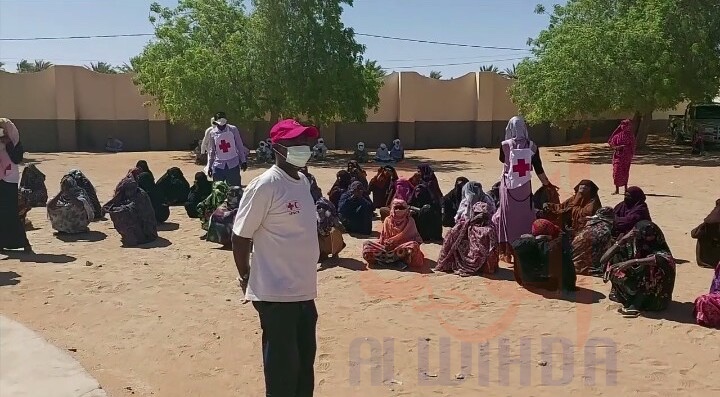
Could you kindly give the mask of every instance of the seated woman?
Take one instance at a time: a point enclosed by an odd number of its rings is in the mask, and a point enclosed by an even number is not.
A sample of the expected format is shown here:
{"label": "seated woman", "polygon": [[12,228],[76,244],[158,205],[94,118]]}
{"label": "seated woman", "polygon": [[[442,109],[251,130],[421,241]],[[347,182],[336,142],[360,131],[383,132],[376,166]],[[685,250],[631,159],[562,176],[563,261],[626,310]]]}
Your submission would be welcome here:
{"label": "seated woman", "polygon": [[392,162],[393,160],[388,149],[386,144],[385,143],[381,143],[376,152],[375,159],[375,161],[380,162]]}
{"label": "seated woman", "polygon": [[330,257],[337,259],[339,253],[344,249],[346,245],[343,238],[344,228],[340,221],[339,216],[335,207],[328,199],[322,198],[316,201],[317,219],[317,228],[320,252],[320,256],[319,261],[322,263]]}
{"label": "seated woman", "polygon": [[48,200],[48,192],[45,184],[46,176],[33,164],[28,164],[23,170],[19,188],[28,190],[29,194],[28,198],[30,207],[45,207]]}
{"label": "seated woman", "polygon": [[[493,199],[496,208],[499,208],[500,204],[500,182],[496,182],[491,188],[490,190],[486,192],[488,196],[489,196]],[[556,203],[559,203],[559,199],[558,202]]]}
{"label": "seated woman", "polygon": [[327,156],[328,149],[324,142],[324,138],[320,138],[317,140],[317,144],[313,146],[312,151],[312,159],[317,160],[325,160]]}
{"label": "seated woman", "polygon": [[157,187],[164,197],[166,202],[170,206],[184,205],[190,192],[190,187],[189,182],[185,179],[184,175],[180,169],[176,167],[172,167],[166,171],[166,172],[156,183]]}
{"label": "seated woman", "polygon": [[421,237],[426,242],[441,242],[443,229],[442,224],[442,207],[434,200],[429,188],[423,182],[415,187],[413,195],[408,203],[411,208],[411,213]]}
{"label": "seated woman", "polygon": [[694,314],[697,324],[708,327],[716,328],[720,329],[720,260],[716,266],[714,276],[709,293],[701,296],[696,299],[694,303]]}
{"label": "seated woman", "polygon": [[231,247],[232,229],[235,217],[243,192],[240,186],[231,186],[225,200],[211,215],[206,236],[206,240],[212,242],[220,244],[225,248]]}
{"label": "seated woman", "polygon": [[395,192],[395,184],[398,179],[397,171],[391,166],[387,165],[378,168],[377,173],[369,182],[369,190],[372,195],[373,207],[377,209],[385,207],[389,207],[390,204]]}
{"label": "seated woman", "polygon": [[72,177],[75,181],[78,187],[84,190],[85,194],[94,210],[94,216],[93,220],[100,220],[103,216],[103,210],[101,205],[97,196],[96,190],[90,180],[79,170],[74,169],[69,172],[68,176]]}
{"label": "seated woman", "polygon": [[152,178],[154,184],[155,180],[153,173],[150,171],[148,163],[144,160],[139,160],[136,164],[135,168],[139,170],[138,174],[143,173],[149,173]]}
{"label": "seated woman", "polygon": [[[415,186],[420,183],[420,178],[418,174],[414,174],[412,178],[408,179],[404,178],[400,178],[395,182],[394,195],[390,199],[390,201],[397,199],[401,200],[407,203],[412,199],[415,190]],[[390,213],[390,205],[378,208],[381,220],[384,221]]]}
{"label": "seated woman", "polygon": [[416,185],[420,182],[424,183],[429,189],[432,196],[433,201],[437,203],[438,205],[442,205],[442,201],[443,195],[439,186],[439,183],[433,169],[429,164],[425,163],[418,165],[417,169],[416,178],[419,177],[420,181],[412,184]]}
{"label": "seated woman", "polygon": [[394,162],[399,162],[403,160],[404,160],[404,149],[400,140],[401,139],[396,139],[393,141],[393,145],[390,151],[390,155]]}
{"label": "seated woman", "polygon": [[137,181],[131,177],[126,177],[120,183],[114,197],[102,207],[109,214],[115,228],[121,236],[122,243],[126,246],[134,246],[151,242],[157,239],[157,223],[152,204],[149,197],[146,192],[139,188]]}
{"label": "seated woman", "polygon": [[353,155],[354,161],[355,161],[359,163],[367,163],[369,159],[369,155],[367,151],[363,142],[359,142],[357,145],[356,149],[354,152],[354,157]]}
{"label": "seated woman", "polygon": [[720,261],[720,198],[715,202],[715,207],[704,220],[703,223],[691,231],[691,237],[697,240],[696,247],[696,259],[699,266],[708,268],[712,268],[712,264]]}
{"label": "seated woman", "polygon": [[272,156],[271,154],[272,150],[265,141],[260,141],[258,146],[256,150],[256,163],[263,164],[272,162]]}
{"label": "seated woman", "polygon": [[33,229],[33,225],[31,221],[27,217],[27,213],[33,208],[30,204],[30,191],[25,189],[20,188],[17,195],[18,203],[18,217],[25,230],[28,231]]}
{"label": "seated woman", "polygon": [[199,218],[198,205],[206,199],[212,192],[212,185],[204,172],[197,172],[195,175],[194,185],[190,188],[190,192],[185,203],[185,207],[188,217],[193,218]]}
{"label": "seated woman", "polygon": [[474,204],[478,202],[482,202],[486,203],[488,207],[488,211],[491,215],[495,214],[497,208],[495,207],[494,200],[485,193],[482,189],[482,185],[478,182],[473,181],[466,184],[463,188],[462,193],[463,196],[454,220],[458,222],[462,220],[466,220],[471,218]]}
{"label": "seated woman", "polygon": [[443,207],[442,224],[446,227],[452,227],[456,225],[455,218],[463,198],[463,187],[470,181],[464,177],[458,177],[455,182],[454,188],[443,197]]}
{"label": "seated woman", "polygon": [[347,165],[347,170],[351,175],[352,180],[361,182],[363,184],[363,188],[367,189],[368,185],[367,174],[363,168],[358,162],[354,160],[350,160]]}
{"label": "seated woman", "polygon": [[106,140],[105,151],[112,153],[118,153],[122,151],[123,149],[123,142],[120,140],[116,138],[111,137]]}
{"label": "seated woman", "polygon": [[88,224],[94,220],[95,212],[84,190],[78,186],[75,180],[70,175],[66,175],[61,179],[60,186],[60,192],[47,203],[47,213],[53,229],[60,233],[73,234],[89,232]]}
{"label": "seated woman", "polygon": [[473,205],[471,216],[460,220],[446,235],[435,270],[454,274],[464,277],[480,274],[492,274],[496,272],[499,265],[498,246],[496,228],[492,223],[488,205],[484,202],[478,202]]}
{"label": "seated woman", "polygon": [[366,241],[363,245],[363,258],[371,267],[379,266],[402,270],[409,268],[417,270],[424,266],[424,256],[420,248],[422,241],[414,221],[411,216],[408,204],[401,200],[395,199],[392,203],[390,214],[384,221],[382,231],[378,241]]}
{"label": "seated woman", "polygon": [[137,178],[138,186],[147,193],[151,201],[157,223],[162,224],[169,218],[170,212],[168,205],[165,202],[165,198],[154,182],[152,175],[146,172],[142,172]]}
{"label": "seated woman", "polygon": [[560,198],[557,187],[550,185],[543,185],[534,192],[532,199],[534,208],[538,218],[549,220],[558,226],[562,227],[560,215],[542,211],[546,204],[560,205]]}
{"label": "seated woman", "polygon": [[605,270],[604,265],[600,260],[602,256],[607,250],[613,242],[612,231],[614,220],[614,213],[612,208],[608,207],[603,207],[598,210],[594,216],[590,217],[584,228],[575,236],[572,243],[573,261],[577,274],[593,276],[602,276]]}
{"label": "seated woman", "polygon": [[332,204],[337,208],[339,204],[340,199],[350,186],[353,181],[352,176],[347,170],[342,170],[337,172],[336,176],[336,180],[328,193],[328,197]]}
{"label": "seated woman", "polygon": [[676,269],[675,262],[661,229],[654,223],[645,220],[637,223],[634,229],[621,237],[601,258],[601,263],[610,263],[604,277],[605,282],[610,281],[612,285],[609,299],[624,305],[618,311],[625,316],[634,317],[640,316],[640,311],[660,311],[666,309],[671,300],[676,276]]}
{"label": "seated woman", "polygon": [[588,217],[593,216],[600,207],[601,209],[601,203],[598,194],[599,189],[595,183],[589,180],[582,180],[575,188],[575,195],[559,205],[548,203],[544,205],[543,212],[549,215],[556,215],[560,216],[560,220],[563,228],[570,228],[573,235],[579,233],[581,229],[585,226]]}
{"label": "seated woman", "polygon": [[652,221],[648,207],[646,203],[646,197],[642,189],[636,186],[628,187],[624,197],[624,201],[617,205],[614,210],[615,214],[615,223],[613,232],[613,236],[619,236],[630,232],[635,226],[639,222],[644,220],[648,221]]}
{"label": "seated woman", "polygon": [[316,201],[322,198],[323,194],[321,189],[318,185],[315,177],[309,171],[307,167],[302,167],[304,168],[300,168],[300,172],[305,175],[310,183],[310,191],[314,201]]}
{"label": "seated woman", "polygon": [[526,288],[530,289],[537,288],[552,291],[562,290],[566,292],[576,290],[576,274],[572,259],[569,234],[561,232],[561,229],[551,222],[544,219],[536,219],[532,226],[532,235],[525,235],[512,243],[516,259],[514,270],[516,282]]}
{"label": "seated woman", "polygon": [[366,236],[372,234],[372,219],[374,210],[372,202],[367,198],[362,183],[358,181],[354,181],[345,193],[340,197],[338,210],[341,221],[348,233],[362,235]]}
{"label": "seated woman", "polygon": [[211,194],[199,204],[197,208],[201,222],[201,226],[203,230],[208,230],[209,222],[212,215],[217,208],[226,200],[230,187],[226,182],[223,181],[213,182]]}

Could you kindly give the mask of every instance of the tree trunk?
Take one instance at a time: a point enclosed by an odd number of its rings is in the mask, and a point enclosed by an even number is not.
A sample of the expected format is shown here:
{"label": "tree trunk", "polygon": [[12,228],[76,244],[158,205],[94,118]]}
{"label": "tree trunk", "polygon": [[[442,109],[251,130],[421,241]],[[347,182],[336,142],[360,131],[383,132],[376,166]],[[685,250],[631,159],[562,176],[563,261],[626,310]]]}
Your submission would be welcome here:
{"label": "tree trunk", "polygon": [[652,122],[652,112],[644,112],[636,111],[633,118],[633,124],[634,132],[636,139],[636,144],[637,148],[644,147],[646,144]]}

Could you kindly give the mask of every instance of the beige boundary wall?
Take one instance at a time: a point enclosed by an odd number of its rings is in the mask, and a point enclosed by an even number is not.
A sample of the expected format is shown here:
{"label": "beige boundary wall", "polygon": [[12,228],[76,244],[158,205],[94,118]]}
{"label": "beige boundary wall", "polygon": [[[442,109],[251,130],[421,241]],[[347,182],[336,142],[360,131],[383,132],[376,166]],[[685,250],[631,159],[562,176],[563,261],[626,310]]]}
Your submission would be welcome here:
{"label": "beige boundary wall", "polygon": [[[9,117],[18,125],[27,150],[45,152],[68,151],[101,151],[108,136],[123,140],[126,151],[167,150],[187,150],[191,141],[201,136],[202,132],[170,123],[153,107],[144,106],[151,98],[142,96],[128,74],[100,74],[78,66],[55,66],[42,72],[23,74],[0,72],[0,117]],[[321,129],[329,148],[351,149],[361,140],[371,149],[399,137],[409,149],[497,146],[503,136],[506,123],[518,111],[507,93],[512,81],[492,72],[476,72],[451,80],[435,80],[413,72],[388,74],[380,93],[380,104],[377,112],[370,112],[365,123],[336,123]],[[539,145],[559,145],[583,141],[604,141],[615,127],[622,115],[602,120],[594,120],[590,125],[560,132],[547,125],[531,127],[531,136]],[[256,121],[242,134],[246,145],[253,147],[268,135],[269,121]],[[669,112],[664,112],[655,127],[664,129]]]}

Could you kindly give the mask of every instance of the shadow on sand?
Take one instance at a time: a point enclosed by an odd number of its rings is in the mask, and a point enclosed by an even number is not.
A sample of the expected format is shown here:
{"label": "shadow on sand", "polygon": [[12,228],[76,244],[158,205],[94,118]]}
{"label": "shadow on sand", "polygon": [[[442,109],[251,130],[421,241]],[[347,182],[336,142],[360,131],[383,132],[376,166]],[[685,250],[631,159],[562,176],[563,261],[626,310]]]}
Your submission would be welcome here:
{"label": "shadow on sand", "polygon": [[3,271],[1,272],[0,273],[0,286],[9,286],[16,285],[20,283],[20,280],[17,279],[21,277],[21,275],[13,271]]}

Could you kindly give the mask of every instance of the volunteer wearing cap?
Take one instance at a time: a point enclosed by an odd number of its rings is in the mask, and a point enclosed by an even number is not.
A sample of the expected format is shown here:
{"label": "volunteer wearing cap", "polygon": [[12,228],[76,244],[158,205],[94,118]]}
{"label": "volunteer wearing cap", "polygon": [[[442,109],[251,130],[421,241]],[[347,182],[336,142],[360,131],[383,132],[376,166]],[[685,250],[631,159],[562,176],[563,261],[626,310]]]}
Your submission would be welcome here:
{"label": "volunteer wearing cap", "polygon": [[214,115],[213,127],[210,133],[210,138],[213,143],[208,145],[208,174],[215,181],[224,181],[231,186],[241,186],[240,167],[244,172],[247,168],[247,155],[238,129],[236,126],[228,124],[226,116],[224,112],[219,112]]}
{"label": "volunteer wearing cap", "polygon": [[[262,332],[262,343],[266,396],[280,397],[291,396],[304,397],[313,395],[317,312],[314,301],[317,295],[317,265],[319,254],[316,207],[311,194],[311,183],[300,171],[311,157],[311,144],[320,134],[314,126],[304,126],[293,120],[283,120],[272,127],[270,134],[272,149],[276,154],[275,165],[250,182],[246,188],[238,208],[233,229],[233,254],[240,277],[239,281],[247,299],[252,302],[259,315]],[[252,248],[252,264],[249,259]]]}

